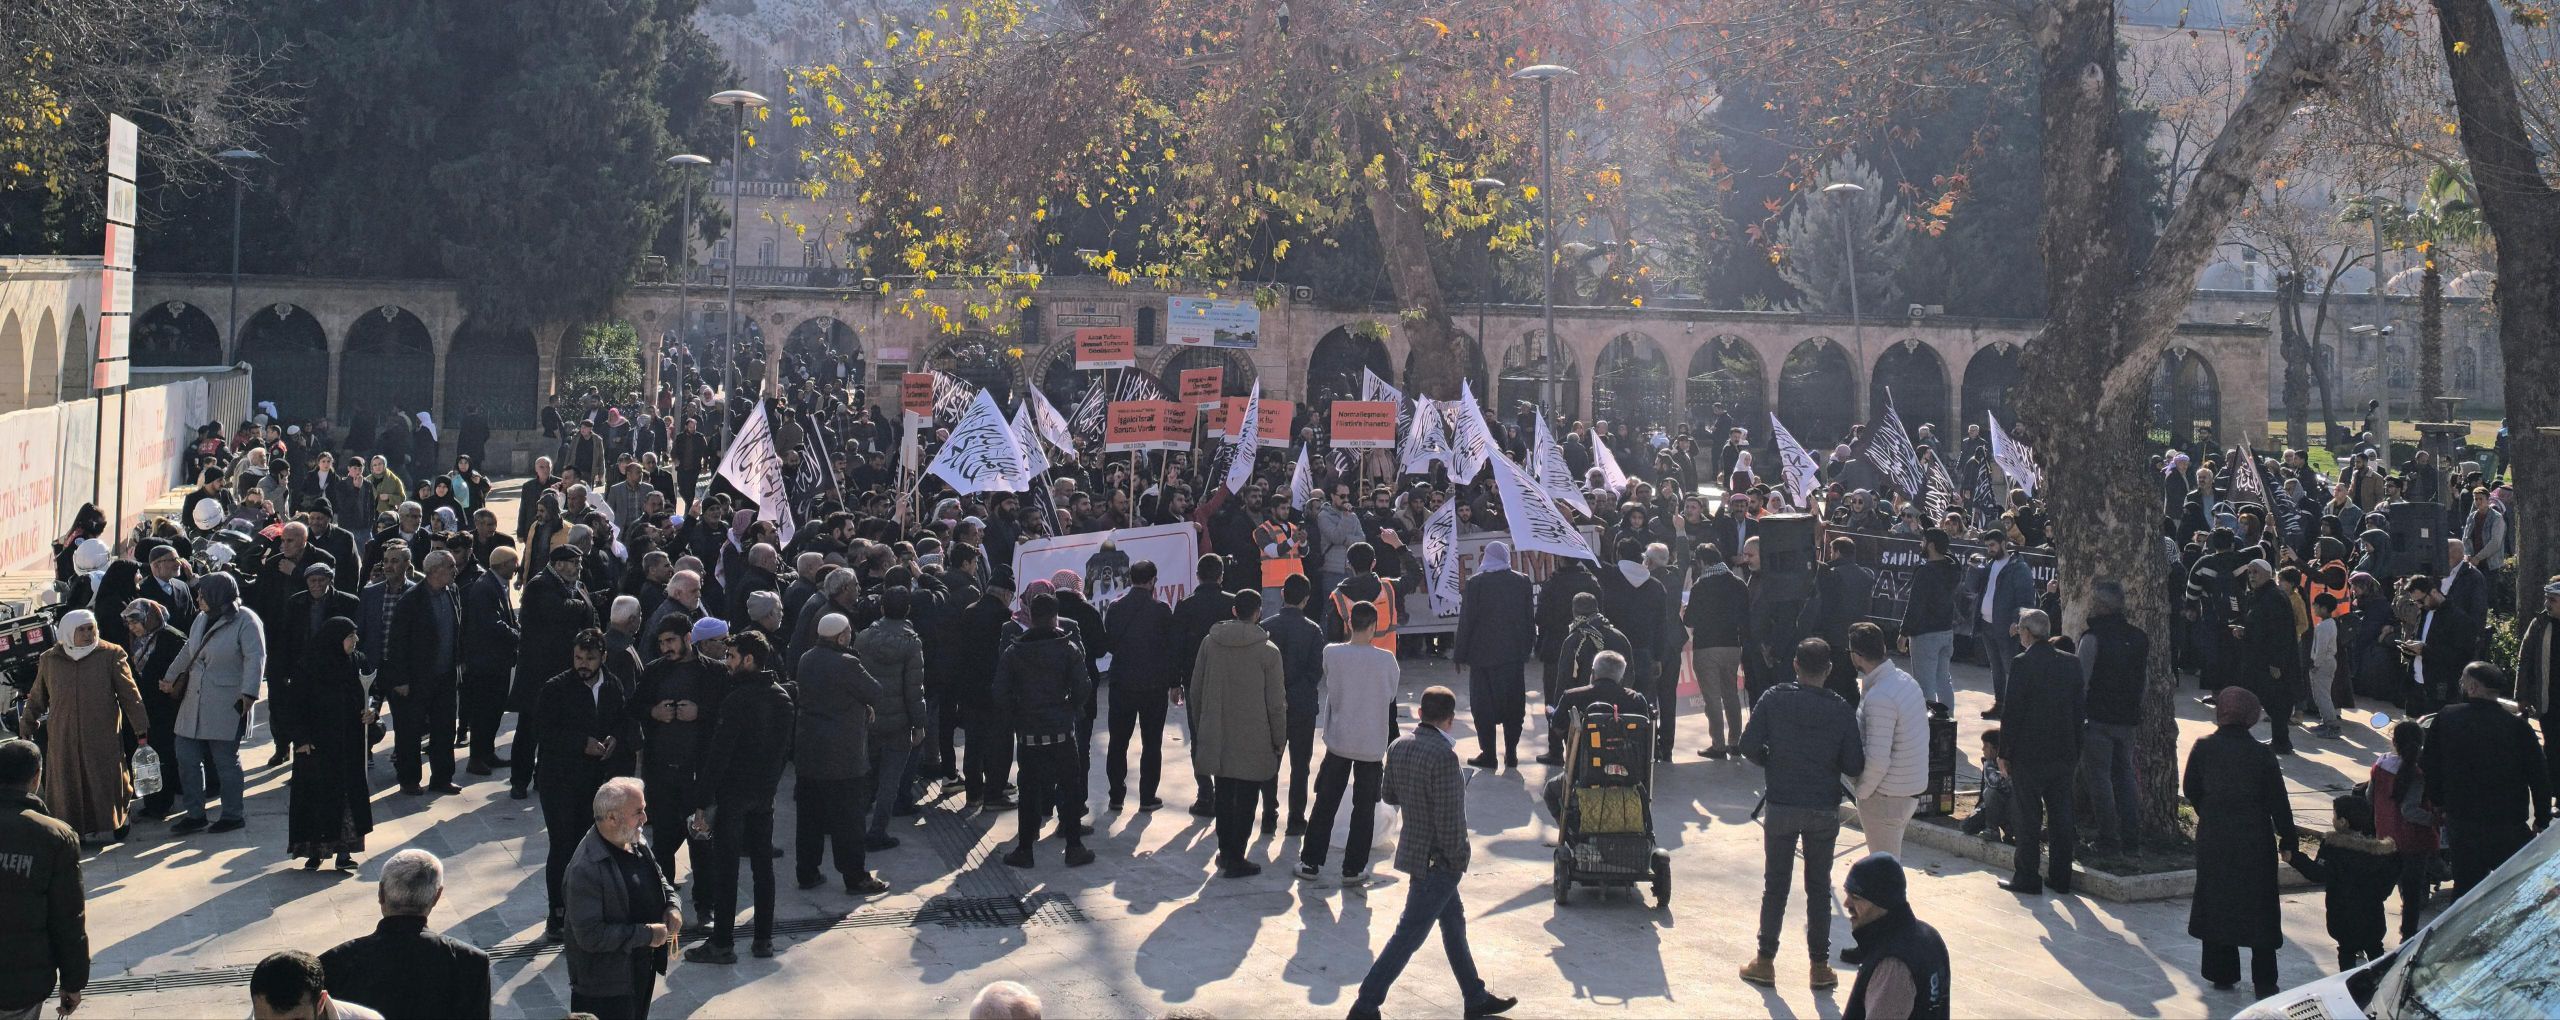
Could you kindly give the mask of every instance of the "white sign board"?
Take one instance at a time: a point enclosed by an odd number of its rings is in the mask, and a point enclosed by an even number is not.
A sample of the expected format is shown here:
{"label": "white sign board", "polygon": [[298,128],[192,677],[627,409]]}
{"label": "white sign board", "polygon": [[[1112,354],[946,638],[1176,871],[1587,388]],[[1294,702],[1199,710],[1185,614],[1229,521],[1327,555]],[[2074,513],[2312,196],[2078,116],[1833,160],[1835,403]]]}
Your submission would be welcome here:
{"label": "white sign board", "polygon": [[[1156,598],[1171,606],[1195,588],[1198,555],[1198,530],[1191,524],[1170,524],[1029,540],[1017,545],[1013,569],[1017,589],[1031,580],[1049,578],[1059,569],[1075,570],[1084,583],[1086,597],[1099,607],[1125,592],[1127,585],[1121,572],[1139,560],[1152,560],[1158,568]],[[1106,539],[1113,543],[1114,553],[1105,553],[1102,547]]]}

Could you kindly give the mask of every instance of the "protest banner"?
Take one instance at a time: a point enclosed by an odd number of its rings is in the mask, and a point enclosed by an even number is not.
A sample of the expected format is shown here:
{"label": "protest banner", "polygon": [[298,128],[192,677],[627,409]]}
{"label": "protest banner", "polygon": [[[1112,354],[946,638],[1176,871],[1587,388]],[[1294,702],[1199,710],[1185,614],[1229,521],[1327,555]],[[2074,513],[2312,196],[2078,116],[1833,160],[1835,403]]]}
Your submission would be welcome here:
{"label": "protest banner", "polygon": [[[1126,590],[1125,573],[1129,564],[1151,559],[1159,568],[1155,597],[1171,606],[1196,587],[1197,530],[1187,523],[1083,533],[1022,541],[1016,548],[1012,576],[1022,579],[1046,579],[1060,569],[1075,569],[1083,580],[1085,597],[1098,606],[1106,605]],[[1107,539],[1113,547],[1109,551],[1102,548]]]}
{"label": "protest banner", "polygon": [[1178,399],[1206,412],[1219,406],[1223,385],[1223,367],[1181,370],[1178,379]]}
{"label": "protest banner", "polygon": [[1260,401],[1256,426],[1256,438],[1260,448],[1286,449],[1291,443],[1293,435],[1294,403],[1272,399],[1266,397]]}
{"label": "protest banner", "polygon": [[1107,426],[1104,445],[1105,452],[1132,452],[1156,449],[1161,436],[1163,401],[1132,400],[1110,402],[1107,411]]}
{"label": "protest banner", "polygon": [[922,418],[930,418],[933,414],[935,377],[931,372],[921,373],[903,373],[901,380],[901,407],[907,414]]}
{"label": "protest banner", "polygon": [[[1434,611],[1429,594],[1419,586],[1400,580],[1398,584],[1401,605],[1396,630],[1398,634],[1428,634],[1453,633],[1456,627],[1459,602],[1454,593],[1447,599],[1451,611],[1444,615]],[[1510,534],[1504,530],[1462,534],[1455,541],[1456,558],[1455,575],[1462,579],[1474,576],[1478,570],[1484,547],[1494,541],[1510,542]],[[1553,574],[1558,560],[1552,554],[1519,551],[1514,543],[1511,565],[1538,586]],[[1601,532],[1595,525],[1580,528],[1586,542],[1597,548]]]}
{"label": "protest banner", "polygon": [[1337,400],[1331,403],[1330,413],[1329,444],[1334,449],[1394,449],[1397,445],[1396,424],[1398,408],[1394,402]]}
{"label": "protest banner", "polygon": [[[1874,573],[1876,578],[1868,619],[1892,629],[1898,628],[1910,602],[1913,578],[1922,562],[1922,542],[1917,538],[1829,529],[1828,535],[1853,539],[1857,546],[1856,562]],[[2013,553],[2028,570],[2035,591],[2040,594],[2056,575],[2057,561],[2051,552],[2036,550],[2018,550]],[[1977,543],[1951,542],[1950,555],[1960,564],[1972,566],[1984,550]]]}
{"label": "protest banner", "polygon": [[1135,332],[1127,327],[1078,328],[1073,335],[1075,363],[1078,370],[1094,370],[1136,367]]}

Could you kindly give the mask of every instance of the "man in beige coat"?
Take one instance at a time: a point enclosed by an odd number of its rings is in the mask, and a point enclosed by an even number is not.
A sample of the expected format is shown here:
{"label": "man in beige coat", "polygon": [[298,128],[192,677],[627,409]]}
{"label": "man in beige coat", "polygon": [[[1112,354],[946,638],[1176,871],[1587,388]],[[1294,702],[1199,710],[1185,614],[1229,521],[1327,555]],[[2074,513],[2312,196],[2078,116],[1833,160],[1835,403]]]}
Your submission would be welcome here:
{"label": "man in beige coat", "polygon": [[1259,591],[1247,589],[1234,594],[1231,619],[1217,623],[1200,644],[1187,694],[1197,719],[1194,741],[1195,770],[1215,778],[1215,821],[1219,850],[1216,864],[1227,878],[1259,874],[1260,866],[1244,859],[1253,815],[1264,785],[1274,782],[1288,736],[1285,675],[1280,653],[1258,621],[1261,599]]}

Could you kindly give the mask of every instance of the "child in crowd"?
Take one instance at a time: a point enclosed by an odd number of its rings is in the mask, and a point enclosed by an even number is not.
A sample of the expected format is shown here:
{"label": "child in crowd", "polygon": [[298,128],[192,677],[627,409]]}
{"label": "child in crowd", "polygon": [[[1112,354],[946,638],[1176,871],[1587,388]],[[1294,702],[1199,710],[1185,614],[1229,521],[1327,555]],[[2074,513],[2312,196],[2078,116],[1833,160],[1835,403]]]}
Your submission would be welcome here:
{"label": "child in crowd", "polygon": [[2006,842],[2010,841],[2008,830],[2012,816],[2011,785],[2005,774],[2001,730],[1995,727],[1985,731],[1981,737],[1982,792],[1976,811],[1960,824],[1963,832]]}
{"label": "child in crowd", "polygon": [[2421,928],[2424,909],[2432,893],[2440,845],[2436,815],[2426,780],[2419,767],[2426,732],[2416,720],[2404,720],[2392,727],[2393,752],[2384,755],[2370,771],[2369,788],[2377,834],[2396,844],[2401,870],[2398,886],[2402,910],[2399,935],[2404,942]]}
{"label": "child in crowd", "polygon": [[2375,960],[2383,953],[2382,942],[2387,927],[2385,906],[2399,880],[2401,866],[2397,846],[2392,840],[2375,836],[2374,805],[2362,795],[2352,792],[2333,799],[2333,828],[2324,838],[2316,859],[2293,850],[2289,858],[2294,869],[2325,888],[2326,928],[2337,944],[2341,972]]}
{"label": "child in crowd", "polygon": [[2325,592],[2314,596],[2309,646],[2309,684],[2312,701],[2320,717],[2320,722],[2309,730],[2313,736],[2335,740],[2341,736],[2340,718],[2334,691],[2338,670],[2338,633],[2340,625],[2335,618],[2339,599],[2333,594]]}

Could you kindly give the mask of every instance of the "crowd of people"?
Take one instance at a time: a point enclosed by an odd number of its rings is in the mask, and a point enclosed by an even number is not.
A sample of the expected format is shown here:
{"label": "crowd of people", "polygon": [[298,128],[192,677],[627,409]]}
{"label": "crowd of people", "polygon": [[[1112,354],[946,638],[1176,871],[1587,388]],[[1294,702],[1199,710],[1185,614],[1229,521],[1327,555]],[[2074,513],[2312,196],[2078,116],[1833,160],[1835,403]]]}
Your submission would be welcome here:
{"label": "crowd of people", "polygon": [[[540,806],[549,938],[565,943],[574,1010],[641,1017],[680,942],[687,961],[734,964],[739,924],[755,957],[774,954],[776,860],[789,858],[799,887],[880,896],[873,855],[900,851],[891,822],[950,792],[966,812],[1017,812],[1007,866],[1092,863],[1090,814],[1162,809],[1163,729],[1179,709],[1221,875],[1254,876],[1251,833],[1299,838],[1295,877],[1365,887],[1377,803],[1400,807],[1407,907],[1351,1012],[1373,1016],[1413,947],[1439,927],[1471,1016],[1508,1009],[1467,960],[1458,885],[1469,859],[1461,767],[1516,769],[1525,730],[1553,768],[1569,713],[1603,704],[1658,717],[1656,759],[1672,761],[1683,672],[1702,692],[1708,761],[1747,759],[1765,770],[1767,863],[1757,954],[1740,976],[1768,985],[1800,856],[1814,987],[1830,987],[1831,868],[1845,798],[1876,854],[1846,873],[1865,1016],[1946,1014],[1946,948],[1911,913],[1897,854],[1927,786],[1930,727],[1952,715],[1959,647],[1991,668],[1985,826],[2017,841],[2012,891],[2069,893],[2084,788],[2102,852],[2128,852],[2140,838],[2135,751],[2152,637],[2130,622],[2125,587],[2101,580],[2080,634],[2062,635],[2058,588],[2034,580],[2026,554],[2053,541],[2042,507],[2024,487],[1993,498],[1997,466],[1977,428],[1944,453],[1927,427],[1912,437],[1923,459],[1961,465],[1955,492],[1906,492],[1851,434],[1809,480],[1757,473],[1750,430],[1721,419],[1695,435],[1570,422],[1559,442],[1592,507],[1593,561],[1548,557],[1531,571],[1497,540],[1463,584],[1455,634],[1398,634],[1424,578],[1424,521],[1454,500],[1462,534],[1506,530],[1511,515],[1492,481],[1403,473],[1375,453],[1317,458],[1300,507],[1285,450],[1267,453],[1238,487],[1210,454],[1106,455],[1079,437],[1030,492],[961,492],[915,471],[950,434],[876,406],[839,367],[789,355],[764,409],[791,505],[756,507],[712,469],[755,400],[720,401],[701,367],[677,353],[654,396],[578,394],[543,412],[546,451],[506,489],[479,472],[488,432],[467,419],[447,472],[424,416],[400,445],[320,422],[253,421],[192,451],[198,481],[179,514],[117,537],[90,513],[61,545],[58,640],[39,668],[21,725],[46,743],[41,783],[21,782],[50,839],[109,844],[171,817],[170,838],[246,825],[242,746],[264,714],[292,810],[269,844],[307,869],[356,867],[372,827],[373,749],[388,736],[400,796],[446,796],[483,777]],[[2420,460],[2391,475],[2362,453],[2328,477],[2291,451],[2261,465],[2236,452],[2162,458],[2164,552],[2183,567],[2169,644],[2212,694],[2220,732],[2197,745],[2184,775],[2204,871],[2194,922],[2210,980],[2235,981],[2239,946],[2259,950],[2258,988],[2272,985],[2274,867],[2292,831],[2274,755],[2289,750],[2297,710],[2331,736],[2359,696],[2438,719],[2376,766],[2370,813],[2394,843],[2411,930],[2442,832],[2461,888],[2523,843],[2525,806],[2548,820],[2551,770],[2528,727],[2494,700],[2512,689],[2550,732],[2560,581],[2526,631],[2521,673],[2475,661],[2509,549],[2505,488]],[[319,957],[279,953],[252,980],[259,1009],[327,1001],[340,1017],[487,1015],[487,955],[423,931],[443,876],[433,856],[406,849],[383,863],[381,928]],[[1148,559],[1015,577],[1021,542],[1150,524],[1191,524],[1202,551],[1178,599]],[[1900,620],[1881,619],[1854,533],[1918,539],[1922,552]],[[1437,655],[1464,672],[1476,753],[1460,758],[1456,693],[1436,686],[1400,721],[1401,661]],[[1813,511],[1833,535],[1801,577],[1762,559],[1762,520]],[[2411,560],[2391,542],[2392,505],[2447,491],[2445,555]],[[158,752],[168,788],[135,801],[127,757],[139,745]],[[76,1005],[86,952],[56,940],[48,963]],[[776,840],[776,801],[787,781],[798,824],[787,853]],[[1516,459],[1530,456],[1526,417],[1491,436]],[[1340,815],[1350,828],[1338,863],[1327,835]],[[1599,461],[1646,468],[1615,483]]]}

